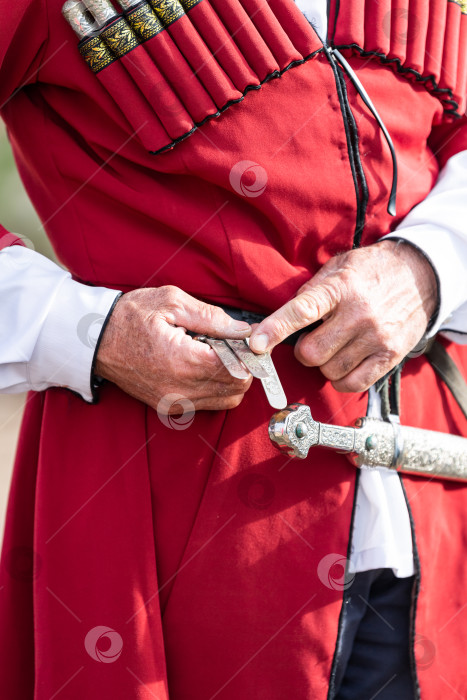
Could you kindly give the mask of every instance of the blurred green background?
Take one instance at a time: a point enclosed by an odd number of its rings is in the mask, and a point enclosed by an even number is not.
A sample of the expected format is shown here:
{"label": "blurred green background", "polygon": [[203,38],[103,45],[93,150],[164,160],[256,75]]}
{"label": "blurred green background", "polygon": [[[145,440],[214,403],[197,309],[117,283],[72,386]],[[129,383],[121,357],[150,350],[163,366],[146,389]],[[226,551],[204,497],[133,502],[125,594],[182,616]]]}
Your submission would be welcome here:
{"label": "blurred green background", "polygon": [[[10,231],[26,236],[33,242],[34,247],[37,251],[54,259],[52,248],[46,238],[39,221],[19,179],[4,125],[0,120],[0,223]],[[24,405],[25,395],[21,394],[14,395],[0,394],[0,542],[2,538],[5,511],[18,432]]]}
{"label": "blurred green background", "polygon": [[33,243],[36,250],[45,255],[54,259],[53,252],[43,230],[40,226],[39,220],[25,192],[17,172],[4,124],[0,121],[0,222],[4,227],[13,232],[27,236]]}

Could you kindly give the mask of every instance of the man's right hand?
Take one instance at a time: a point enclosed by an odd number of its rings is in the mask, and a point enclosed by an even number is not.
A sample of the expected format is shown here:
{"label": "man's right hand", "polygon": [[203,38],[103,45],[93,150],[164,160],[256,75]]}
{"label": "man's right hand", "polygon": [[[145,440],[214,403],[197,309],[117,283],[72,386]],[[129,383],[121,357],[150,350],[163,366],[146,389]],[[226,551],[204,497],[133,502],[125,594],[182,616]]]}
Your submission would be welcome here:
{"label": "man's right hand", "polygon": [[251,383],[252,379],[242,380],[233,378],[224,367],[212,349],[206,344],[195,340],[185,333],[185,329],[214,337],[246,338],[250,333],[250,326],[246,323],[234,321],[220,308],[199,301],[174,286],[166,286],[158,288],[139,289],[123,295],[115,306],[103,335],[98,352],[95,371],[98,375],[118,385],[124,391],[162,413],[180,413],[179,404],[164,405],[164,397],[170,394],[178,394],[192,402],[196,410],[223,410],[237,407]]}

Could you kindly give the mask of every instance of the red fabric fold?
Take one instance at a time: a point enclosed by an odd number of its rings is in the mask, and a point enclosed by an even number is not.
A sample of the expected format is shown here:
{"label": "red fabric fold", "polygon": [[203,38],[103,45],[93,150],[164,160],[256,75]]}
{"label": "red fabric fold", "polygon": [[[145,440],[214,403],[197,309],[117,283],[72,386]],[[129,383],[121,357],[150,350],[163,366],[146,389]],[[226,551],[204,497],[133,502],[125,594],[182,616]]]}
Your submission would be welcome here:
{"label": "red fabric fold", "polygon": [[[365,58],[368,51],[383,59],[397,59],[398,63],[388,64],[399,71],[408,79],[422,79],[425,86],[441,100],[446,111],[455,112],[458,116],[464,112],[467,65],[466,35],[463,26],[464,14],[459,3],[445,0],[400,0],[372,2],[339,3],[335,0],[331,0],[330,13],[330,34],[334,36],[334,44],[340,47],[355,46],[362,50]],[[336,14],[337,18],[335,33],[333,18]]]}
{"label": "red fabric fold", "polygon": [[365,43],[365,32],[366,28],[365,21],[365,2],[352,3],[346,2],[338,2],[338,0],[331,0],[334,4],[332,11],[331,17],[335,17],[336,13],[338,20],[336,24],[336,31],[334,35],[334,41],[336,45],[345,45],[356,44],[362,48]]}
{"label": "red fabric fold", "polygon": [[116,61],[95,75],[114,100],[130,124],[134,135],[138,138],[147,150],[157,150],[167,145],[172,140],[159,119],[137,86],[128,74],[123,63]]}
{"label": "red fabric fold", "polygon": [[232,0],[228,3],[223,0],[211,0],[212,5],[223,22],[229,32],[234,38],[242,53],[258,77],[260,81],[264,80],[269,73],[280,69],[272,54],[270,49],[248,16],[245,10],[238,0]]}
{"label": "red fabric fold", "polygon": [[298,61],[303,58],[302,54],[298,51],[280,23],[267,2],[261,2],[258,4],[257,0],[241,0],[244,7],[251,20],[256,27],[274,56],[281,71],[285,68],[293,61]]}
{"label": "red fabric fold", "polygon": [[390,43],[388,57],[397,59],[404,63],[407,48],[407,44],[409,9],[409,0],[393,0],[390,15],[385,17],[385,25],[386,29],[390,34]]}
{"label": "red fabric fold", "polygon": [[224,25],[213,9],[208,0],[203,0],[189,10],[188,16],[211,53],[239,91],[243,92],[248,85],[258,84],[258,77],[249,65]]}
{"label": "red fabric fold", "polygon": [[408,16],[406,51],[406,64],[421,74],[425,73],[426,51],[426,47],[428,27],[430,11],[430,4],[424,0],[411,0]]}
{"label": "red fabric fold", "polygon": [[449,88],[455,90],[457,83],[457,76],[459,49],[459,45],[461,18],[461,8],[454,2],[447,2],[446,27],[444,36],[443,57],[439,82],[440,88]]}
{"label": "red fabric fold", "polygon": [[257,3],[253,0],[235,0],[228,6],[217,0],[203,0],[184,11],[181,3],[168,7],[156,0],[147,5],[142,3],[107,26],[99,37],[92,37],[92,44],[82,42],[80,50],[94,72],[115,101],[143,144],[153,153],[164,149],[188,134],[208,117],[216,115],[230,103],[241,100],[248,87],[260,87],[261,82],[321,48],[321,42],[294,3]]}
{"label": "red fabric fold", "polygon": [[284,2],[281,0],[269,0],[269,6],[287,35],[292,39],[293,44],[297,50],[304,58],[322,47],[322,43],[300,10],[294,2]]}
{"label": "red fabric fold", "polygon": [[446,25],[447,7],[449,3],[445,0],[431,0],[430,5],[430,11],[427,41],[425,49],[425,71],[426,75],[432,75],[438,84],[441,72],[441,65],[443,57],[444,39]]}
{"label": "red fabric fold", "polygon": [[[379,0],[375,2],[372,0],[367,0],[364,4],[364,9],[365,19],[364,23],[365,43],[365,49],[386,55],[389,53],[391,34],[391,0]],[[352,4],[352,13],[354,8]]]}
{"label": "red fabric fold", "polygon": [[[220,66],[200,36],[194,29],[187,15],[185,14],[167,27],[166,31],[170,34],[180,51],[185,57],[195,73],[211,96],[218,108],[222,107],[229,101],[241,98],[242,94],[236,87]],[[157,15],[157,6],[153,7]]]}
{"label": "red fabric fold", "polygon": [[[459,60],[458,66],[457,79],[457,85],[455,95],[456,100],[460,103],[459,111],[465,115],[467,99],[467,61],[465,57],[465,51],[460,50],[458,58]],[[467,47],[467,14],[463,13],[461,16],[460,37],[460,47]]]}
{"label": "red fabric fold", "polygon": [[[200,122],[208,115],[216,113],[217,107],[201,82],[175,44],[167,31],[162,31],[150,39],[144,42],[144,48],[154,63],[159,69],[178,96],[195,122]],[[131,24],[131,11],[127,16]]]}
{"label": "red fabric fold", "polygon": [[171,138],[175,140],[194,127],[193,120],[174,91],[146,51],[144,46],[138,46],[129,53],[122,56],[120,60],[143,94]]}

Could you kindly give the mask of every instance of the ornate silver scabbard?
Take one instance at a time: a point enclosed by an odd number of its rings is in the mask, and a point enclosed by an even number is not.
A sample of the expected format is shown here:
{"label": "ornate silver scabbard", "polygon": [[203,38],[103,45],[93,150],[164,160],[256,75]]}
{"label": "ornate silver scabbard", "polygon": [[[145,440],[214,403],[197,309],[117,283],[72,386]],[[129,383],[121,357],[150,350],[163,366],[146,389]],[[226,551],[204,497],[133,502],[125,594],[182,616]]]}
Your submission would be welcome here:
{"label": "ornate silver scabbard", "polygon": [[313,421],[309,406],[301,404],[292,404],[274,414],[269,425],[269,435],[274,444],[282,451],[291,456],[306,458],[311,447],[321,446],[345,453],[355,466],[384,467],[405,473],[457,480],[467,480],[467,439],[459,436],[405,426],[372,418],[361,418],[356,421],[354,427],[342,427]]}

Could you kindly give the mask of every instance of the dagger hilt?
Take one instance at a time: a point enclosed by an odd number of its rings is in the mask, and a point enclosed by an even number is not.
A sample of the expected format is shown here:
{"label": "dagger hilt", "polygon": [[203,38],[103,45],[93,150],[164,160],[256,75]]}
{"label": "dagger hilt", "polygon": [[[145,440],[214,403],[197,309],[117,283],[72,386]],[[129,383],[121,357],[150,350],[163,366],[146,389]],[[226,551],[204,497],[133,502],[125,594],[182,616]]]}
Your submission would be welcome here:
{"label": "dagger hilt", "polygon": [[316,446],[323,446],[346,452],[352,452],[355,442],[355,429],[330,425],[313,420],[309,406],[298,403],[294,403],[275,413],[272,417],[269,424],[269,436],[273,443],[283,452],[289,456],[305,459],[311,447]]}
{"label": "dagger hilt", "polygon": [[348,427],[332,425],[313,420],[309,406],[303,404],[295,403],[274,414],[269,423],[269,437],[280,450],[292,457],[306,458],[311,447],[316,446],[326,447],[347,455],[355,465],[382,466],[393,467],[397,465],[400,449],[398,426],[378,420],[367,418],[360,418],[355,423],[355,427]]}
{"label": "dagger hilt", "polygon": [[467,480],[467,439],[459,436],[405,426],[368,417],[358,419],[355,423],[355,427],[344,427],[326,424],[313,420],[309,406],[303,404],[295,403],[275,413],[269,422],[269,435],[272,442],[283,452],[290,456],[305,459],[311,447],[316,446],[326,447],[345,454],[355,466],[384,467],[407,473],[459,480],[463,481]]}

